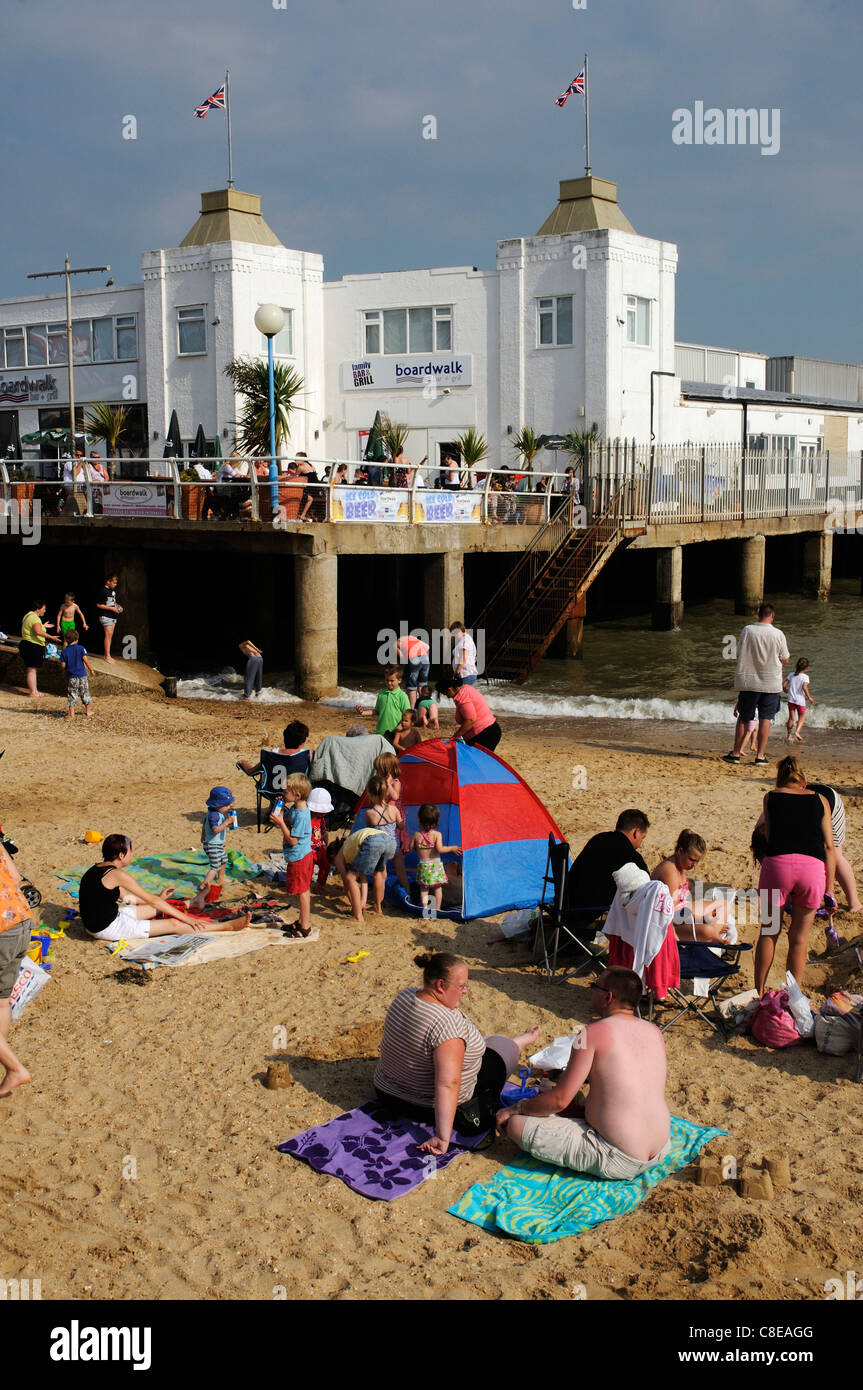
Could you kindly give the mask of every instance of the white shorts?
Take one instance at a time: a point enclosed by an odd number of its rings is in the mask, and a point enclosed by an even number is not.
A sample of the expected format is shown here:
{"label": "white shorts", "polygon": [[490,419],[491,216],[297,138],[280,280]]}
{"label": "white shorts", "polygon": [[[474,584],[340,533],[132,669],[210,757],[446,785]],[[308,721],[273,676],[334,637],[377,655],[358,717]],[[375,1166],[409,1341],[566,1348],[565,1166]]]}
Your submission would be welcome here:
{"label": "white shorts", "polygon": [[100,622],[103,627],[107,628],[115,626],[117,621],[116,617],[110,617],[107,615],[100,615]]}
{"label": "white shorts", "polygon": [[93,939],[112,941],[126,940],[135,937],[149,937],[151,919],[138,919],[136,915],[136,905],[121,905],[117,917],[106,929],[96,933],[90,933]]}

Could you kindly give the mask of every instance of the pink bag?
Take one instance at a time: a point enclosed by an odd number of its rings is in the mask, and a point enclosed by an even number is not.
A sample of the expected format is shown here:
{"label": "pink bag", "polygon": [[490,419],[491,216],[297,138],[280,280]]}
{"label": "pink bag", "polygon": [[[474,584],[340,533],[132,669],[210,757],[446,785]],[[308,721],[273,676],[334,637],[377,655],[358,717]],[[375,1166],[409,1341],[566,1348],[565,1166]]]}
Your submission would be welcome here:
{"label": "pink bag", "polygon": [[789,996],[787,991],[770,990],[762,998],[752,1020],[751,1029],[753,1034],[762,1044],[775,1049],[783,1048],[801,1041],[794,1018],[788,1007]]}

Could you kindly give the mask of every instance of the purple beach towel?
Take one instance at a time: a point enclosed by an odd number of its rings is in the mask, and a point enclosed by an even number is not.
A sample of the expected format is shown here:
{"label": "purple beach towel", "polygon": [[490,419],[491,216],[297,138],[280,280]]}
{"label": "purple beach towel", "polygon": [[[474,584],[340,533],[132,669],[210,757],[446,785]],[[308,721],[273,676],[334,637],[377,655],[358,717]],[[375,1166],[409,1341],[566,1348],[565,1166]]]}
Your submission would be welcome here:
{"label": "purple beach towel", "polygon": [[[434,1135],[434,1125],[398,1116],[378,1101],[371,1101],[320,1126],[314,1127],[277,1146],[277,1150],[307,1162],[315,1170],[338,1178],[355,1191],[369,1198],[390,1201],[410,1191],[448,1165],[462,1152],[474,1149],[485,1139],[488,1130],[474,1136],[452,1135],[450,1149],[442,1156],[419,1152],[418,1146]],[[521,1087],[509,1084],[502,1092],[502,1103],[510,1104],[522,1095]],[[536,1093],[536,1087],[523,1091],[527,1097]]]}
{"label": "purple beach towel", "polygon": [[418,1145],[433,1137],[434,1125],[398,1116],[377,1101],[371,1101],[320,1126],[314,1127],[277,1146],[278,1150],[305,1161],[315,1170],[337,1177],[353,1190],[368,1198],[390,1201],[414,1189],[426,1179],[447,1166],[462,1152],[478,1147],[488,1132],[468,1137],[453,1133],[448,1153],[441,1155],[419,1152]]}

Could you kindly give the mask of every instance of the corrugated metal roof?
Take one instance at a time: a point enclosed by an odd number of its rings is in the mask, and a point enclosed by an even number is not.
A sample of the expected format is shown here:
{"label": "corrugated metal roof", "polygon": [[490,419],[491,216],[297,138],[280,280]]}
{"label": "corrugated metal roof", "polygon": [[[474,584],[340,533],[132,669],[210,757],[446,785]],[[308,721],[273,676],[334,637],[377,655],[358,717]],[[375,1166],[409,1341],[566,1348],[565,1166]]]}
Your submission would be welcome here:
{"label": "corrugated metal roof", "polygon": [[[852,413],[863,413],[861,402],[806,395],[742,387],[733,387],[733,402],[745,401],[757,404],[796,405],[817,409],[821,408],[838,409]],[[683,397],[713,401],[727,401],[728,397],[723,395],[727,388],[719,384],[697,381],[683,380],[680,385]]]}

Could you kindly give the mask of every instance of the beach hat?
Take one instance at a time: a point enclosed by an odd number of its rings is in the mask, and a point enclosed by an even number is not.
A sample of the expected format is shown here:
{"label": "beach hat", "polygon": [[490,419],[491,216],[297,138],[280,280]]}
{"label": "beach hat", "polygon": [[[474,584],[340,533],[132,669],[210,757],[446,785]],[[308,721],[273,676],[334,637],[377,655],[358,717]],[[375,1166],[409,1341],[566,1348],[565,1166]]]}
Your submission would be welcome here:
{"label": "beach hat", "polygon": [[211,789],[206,804],[210,809],[220,809],[232,803],[235,799],[232,791],[227,786],[217,785]]}
{"label": "beach hat", "polygon": [[307,799],[307,807],[311,811],[325,814],[331,812],[334,808],[331,796],[325,788],[314,788],[309,795]]}

